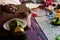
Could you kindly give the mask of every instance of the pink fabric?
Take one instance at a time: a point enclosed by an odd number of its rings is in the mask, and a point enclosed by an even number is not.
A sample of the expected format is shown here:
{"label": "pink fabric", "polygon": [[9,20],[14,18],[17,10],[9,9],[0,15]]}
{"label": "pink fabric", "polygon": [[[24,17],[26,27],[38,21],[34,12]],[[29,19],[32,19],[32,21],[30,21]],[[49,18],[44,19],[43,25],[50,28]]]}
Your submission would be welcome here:
{"label": "pink fabric", "polygon": [[52,0],[46,0],[46,6],[48,6],[52,4]]}

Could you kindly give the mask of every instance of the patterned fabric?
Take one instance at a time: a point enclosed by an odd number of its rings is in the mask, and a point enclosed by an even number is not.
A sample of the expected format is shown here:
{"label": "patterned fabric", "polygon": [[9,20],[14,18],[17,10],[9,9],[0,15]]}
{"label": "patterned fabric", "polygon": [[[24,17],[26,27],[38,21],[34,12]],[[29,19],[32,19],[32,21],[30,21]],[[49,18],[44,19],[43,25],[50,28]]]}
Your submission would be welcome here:
{"label": "patterned fabric", "polygon": [[31,23],[32,27],[28,30],[26,32],[26,36],[27,36],[26,40],[47,40],[47,39],[43,32],[39,26],[34,18],[35,17],[32,17],[31,21],[32,25]]}

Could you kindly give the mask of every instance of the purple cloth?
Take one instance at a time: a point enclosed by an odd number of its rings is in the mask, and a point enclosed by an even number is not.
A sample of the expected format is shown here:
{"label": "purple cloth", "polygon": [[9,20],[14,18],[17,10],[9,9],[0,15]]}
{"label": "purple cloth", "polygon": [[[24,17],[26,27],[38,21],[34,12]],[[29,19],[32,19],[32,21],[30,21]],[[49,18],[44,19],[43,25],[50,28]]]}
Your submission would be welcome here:
{"label": "purple cloth", "polygon": [[31,26],[32,25],[30,29],[26,31],[26,36],[27,36],[26,40],[47,40],[47,39],[43,32],[34,18],[34,16],[31,20],[31,24],[32,22]]}

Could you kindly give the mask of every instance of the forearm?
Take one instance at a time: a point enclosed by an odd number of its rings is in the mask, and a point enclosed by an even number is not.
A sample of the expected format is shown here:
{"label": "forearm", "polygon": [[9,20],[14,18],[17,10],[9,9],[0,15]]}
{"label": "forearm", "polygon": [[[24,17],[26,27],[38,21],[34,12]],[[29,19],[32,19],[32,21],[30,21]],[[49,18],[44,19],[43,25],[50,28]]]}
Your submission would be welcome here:
{"label": "forearm", "polygon": [[28,27],[31,27],[31,14],[29,14],[27,18],[27,23]]}

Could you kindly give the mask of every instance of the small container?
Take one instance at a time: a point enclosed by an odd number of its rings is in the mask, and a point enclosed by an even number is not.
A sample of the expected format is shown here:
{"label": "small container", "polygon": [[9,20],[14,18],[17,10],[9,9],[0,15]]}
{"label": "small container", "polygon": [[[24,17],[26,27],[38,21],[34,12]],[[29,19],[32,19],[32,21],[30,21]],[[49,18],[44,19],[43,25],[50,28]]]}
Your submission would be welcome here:
{"label": "small container", "polygon": [[27,25],[27,22],[24,20],[16,18],[14,18],[10,20],[5,23],[4,22],[3,28],[6,30],[10,31],[9,23],[13,20],[18,20],[22,22],[23,24],[22,28],[23,27],[24,29]]}

